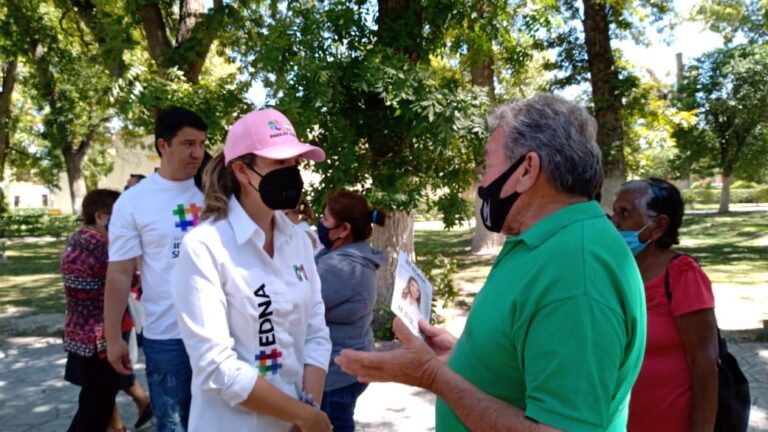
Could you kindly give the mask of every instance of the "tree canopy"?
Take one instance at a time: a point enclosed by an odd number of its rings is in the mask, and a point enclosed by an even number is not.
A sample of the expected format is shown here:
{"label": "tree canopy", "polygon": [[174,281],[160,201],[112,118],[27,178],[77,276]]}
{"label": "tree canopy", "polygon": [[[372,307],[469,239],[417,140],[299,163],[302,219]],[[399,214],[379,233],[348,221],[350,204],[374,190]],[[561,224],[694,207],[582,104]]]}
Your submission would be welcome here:
{"label": "tree canopy", "polygon": [[728,48],[719,49],[701,56],[687,69],[684,82],[679,90],[677,104],[684,109],[696,110],[697,122],[689,128],[681,128],[678,135],[678,147],[681,154],[692,168],[702,170],[714,169],[723,176],[723,195],[719,211],[727,213],[729,185],[732,176],[739,175],[749,178],[768,162],[768,111],[764,110],[768,95],[768,46],[759,44],[744,44]]}

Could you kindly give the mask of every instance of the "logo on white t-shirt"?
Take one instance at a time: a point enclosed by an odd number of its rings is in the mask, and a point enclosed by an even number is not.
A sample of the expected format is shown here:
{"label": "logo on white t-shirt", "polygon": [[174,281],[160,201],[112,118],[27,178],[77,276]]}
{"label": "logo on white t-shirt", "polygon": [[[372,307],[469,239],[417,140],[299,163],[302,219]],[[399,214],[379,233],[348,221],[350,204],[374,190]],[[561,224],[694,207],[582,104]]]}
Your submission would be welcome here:
{"label": "logo on white t-shirt", "polygon": [[184,204],[178,204],[172,211],[173,216],[178,220],[174,222],[174,226],[180,230],[182,234],[175,236],[173,240],[172,259],[175,259],[179,257],[181,244],[184,234],[199,224],[200,220],[199,218],[202,208],[193,202],[189,206],[185,208]]}
{"label": "logo on white t-shirt", "polygon": [[[175,222],[175,227],[180,229],[182,233],[185,233],[192,228],[199,224],[199,218],[202,208],[198,207],[193,201],[186,209],[181,203],[176,206],[172,212],[173,215],[179,220]],[[186,217],[190,215],[190,218]]]}

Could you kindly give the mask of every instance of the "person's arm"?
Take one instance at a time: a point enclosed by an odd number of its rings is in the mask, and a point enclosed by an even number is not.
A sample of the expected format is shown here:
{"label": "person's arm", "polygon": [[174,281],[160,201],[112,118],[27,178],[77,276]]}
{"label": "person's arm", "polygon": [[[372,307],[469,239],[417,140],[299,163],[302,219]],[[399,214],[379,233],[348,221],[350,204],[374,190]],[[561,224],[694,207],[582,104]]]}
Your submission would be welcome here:
{"label": "person's arm", "polygon": [[295,399],[282,392],[266,380],[259,378],[244,401],[239,404],[243,407],[294,424],[301,432],[330,432],[332,428],[327,416],[323,411]]}
{"label": "person's arm", "polygon": [[392,381],[427,389],[441,397],[454,411],[469,430],[496,431],[552,431],[557,430],[526,418],[522,410],[503,401],[491,397],[449,369],[447,365],[437,357],[430,347],[417,336],[411,333],[400,319],[396,318],[393,323],[393,330],[402,343],[402,347],[394,351],[382,352],[364,352],[348,350],[342,350],[336,361],[345,372],[358,377],[360,382]]}
{"label": "person's arm", "polygon": [[141,256],[143,252],[141,242],[140,230],[133,215],[135,208],[127,194],[123,194],[114,204],[110,220],[109,239],[109,261],[106,280],[104,304],[104,314],[105,336],[107,344],[107,356],[110,363],[117,372],[123,374],[130,374],[132,369],[128,352],[128,346],[122,338],[121,325],[126,308],[137,258]]}
{"label": "person's arm", "polygon": [[310,364],[306,364],[304,367],[303,384],[304,392],[312,396],[314,402],[318,404],[318,405],[322,403],[323,392],[326,378],[326,370]]}
{"label": "person's arm", "polygon": [[330,360],[332,345],[328,328],[325,319],[325,307],[321,293],[320,280],[314,262],[310,261],[308,271],[310,275],[311,303],[307,320],[306,335],[304,346],[304,371],[303,388],[304,392],[310,394],[316,403],[321,403],[326,376]]}
{"label": "person's arm", "polygon": [[545,432],[558,430],[527,418],[521,409],[488,395],[451,370],[443,363],[436,372],[434,380],[429,389],[444,400],[469,430],[529,432]]}
{"label": "person's arm", "polygon": [[105,290],[104,307],[104,316],[105,336],[107,344],[107,356],[111,365],[118,373],[128,375],[133,371],[129,356],[128,347],[122,336],[121,325],[127,304],[134,272],[135,258],[123,260],[110,262],[108,266]]}
{"label": "person's arm", "polygon": [[684,347],[691,378],[692,389],[691,402],[691,432],[713,431],[716,417],[718,398],[718,374],[717,370],[718,352],[718,346],[716,322],[713,309],[705,309],[686,314],[676,318],[677,327]]}

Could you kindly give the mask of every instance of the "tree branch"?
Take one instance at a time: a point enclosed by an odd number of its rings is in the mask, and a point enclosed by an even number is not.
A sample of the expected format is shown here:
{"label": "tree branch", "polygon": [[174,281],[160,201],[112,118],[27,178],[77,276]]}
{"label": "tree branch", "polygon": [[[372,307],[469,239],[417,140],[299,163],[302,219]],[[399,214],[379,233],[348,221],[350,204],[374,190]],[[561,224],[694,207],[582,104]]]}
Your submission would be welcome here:
{"label": "tree branch", "polygon": [[157,0],[145,3],[139,7],[138,13],[141,18],[147,40],[149,52],[150,56],[156,64],[161,77],[165,75],[167,67],[165,60],[167,53],[172,50],[172,45],[167,33],[167,29],[163,18],[162,11]]}
{"label": "tree branch", "polygon": [[194,84],[198,82],[209,51],[217,34],[223,26],[225,17],[224,4],[222,0],[214,1],[212,10],[206,14],[204,0],[182,0],[180,7],[179,33],[177,38],[178,44],[174,49],[176,58],[184,64],[177,64],[184,72],[187,79]]}
{"label": "tree branch", "polygon": [[[122,57],[123,46],[116,46],[113,42],[110,49],[106,48],[111,35],[108,34],[107,28],[115,23],[110,22],[104,23],[97,15],[96,7],[91,0],[71,0],[68,2],[64,0],[56,0],[61,8],[67,10],[71,7],[76,12],[79,22],[82,22],[89,30],[96,42],[106,62],[108,70],[112,76],[118,78],[122,76],[126,69],[126,64]],[[125,43],[130,42],[130,34],[126,30]],[[87,46],[82,34],[79,24],[77,29],[81,31],[81,41]]]}

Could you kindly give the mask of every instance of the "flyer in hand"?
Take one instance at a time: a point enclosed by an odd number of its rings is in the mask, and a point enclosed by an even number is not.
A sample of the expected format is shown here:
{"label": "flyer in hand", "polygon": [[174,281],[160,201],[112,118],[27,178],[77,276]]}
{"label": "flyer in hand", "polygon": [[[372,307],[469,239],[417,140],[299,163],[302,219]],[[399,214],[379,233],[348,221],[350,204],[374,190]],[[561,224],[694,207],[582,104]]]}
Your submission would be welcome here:
{"label": "flyer in hand", "polygon": [[398,252],[398,262],[395,274],[395,281],[391,306],[392,311],[399,317],[414,334],[422,336],[418,326],[418,321],[422,319],[429,323],[432,295],[432,286],[421,271],[415,266],[403,251]]}

